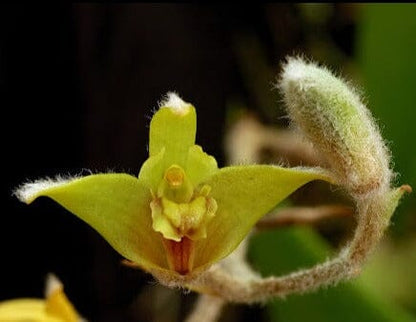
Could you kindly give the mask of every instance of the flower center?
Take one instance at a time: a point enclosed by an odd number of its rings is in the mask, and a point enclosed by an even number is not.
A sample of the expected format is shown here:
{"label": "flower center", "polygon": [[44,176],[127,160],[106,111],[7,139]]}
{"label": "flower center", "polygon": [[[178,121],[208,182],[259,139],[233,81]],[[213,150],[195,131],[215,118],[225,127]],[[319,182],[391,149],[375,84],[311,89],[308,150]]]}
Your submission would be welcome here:
{"label": "flower center", "polygon": [[162,234],[168,262],[170,268],[181,274],[187,274],[192,270],[194,253],[194,241],[206,238],[207,234],[206,228],[208,224],[215,215],[217,208],[217,202],[209,195],[211,188],[207,185],[203,185],[200,189],[195,189],[187,177],[183,169],[177,165],[173,165],[165,171],[163,179],[159,185],[157,194],[150,203],[152,213],[153,229]]}
{"label": "flower center", "polygon": [[178,166],[171,166],[166,172],[164,178],[170,187],[175,188],[175,187],[179,187],[183,184],[184,180],[184,171]]}

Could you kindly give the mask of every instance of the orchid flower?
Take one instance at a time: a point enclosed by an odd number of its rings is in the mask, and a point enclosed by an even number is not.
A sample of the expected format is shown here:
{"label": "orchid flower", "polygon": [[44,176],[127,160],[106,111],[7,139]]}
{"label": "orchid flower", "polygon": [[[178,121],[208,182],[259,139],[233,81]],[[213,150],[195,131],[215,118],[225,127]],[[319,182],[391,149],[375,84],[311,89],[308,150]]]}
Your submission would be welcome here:
{"label": "orchid flower", "polygon": [[243,165],[218,168],[215,158],[204,152],[200,146],[195,145],[196,125],[196,112],[194,107],[173,93],[169,93],[150,122],[149,157],[142,166],[138,177],[123,173],[110,173],[94,174],[83,177],[63,179],[46,179],[24,184],[15,192],[19,199],[29,204],[41,196],[50,197],[91,226],[109,242],[113,248],[128,260],[162,280],[190,280],[232,252],[247,235],[258,220],[299,187],[313,180],[331,180],[323,169],[293,168],[289,169],[273,165]]}

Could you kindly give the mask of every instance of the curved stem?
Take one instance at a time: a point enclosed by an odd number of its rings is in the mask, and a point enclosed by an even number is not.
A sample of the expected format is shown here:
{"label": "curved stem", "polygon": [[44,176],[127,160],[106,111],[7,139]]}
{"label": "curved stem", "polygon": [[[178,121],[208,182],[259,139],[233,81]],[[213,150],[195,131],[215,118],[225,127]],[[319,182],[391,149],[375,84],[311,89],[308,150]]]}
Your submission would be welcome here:
{"label": "curved stem", "polygon": [[311,268],[299,271],[280,277],[259,278],[252,275],[248,277],[231,275],[219,267],[214,268],[207,272],[198,282],[206,290],[213,295],[221,296],[228,301],[244,303],[260,302],[273,297],[283,297],[292,293],[302,293],[313,290],[325,285],[334,284],[342,280],[351,278],[358,275],[365,260],[378,243],[389,223],[390,218],[402,194],[408,190],[407,186],[403,186],[397,189],[382,193],[378,192],[364,197],[360,196],[356,197],[357,201],[358,219],[356,230],[351,242],[345,248],[340,251],[336,257],[326,262],[316,265]]}

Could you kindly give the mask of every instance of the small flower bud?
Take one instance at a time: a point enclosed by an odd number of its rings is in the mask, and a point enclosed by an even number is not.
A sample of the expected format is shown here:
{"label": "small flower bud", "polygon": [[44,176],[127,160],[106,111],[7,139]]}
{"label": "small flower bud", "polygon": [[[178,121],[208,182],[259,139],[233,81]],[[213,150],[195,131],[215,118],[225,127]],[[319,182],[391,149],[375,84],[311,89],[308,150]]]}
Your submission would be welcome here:
{"label": "small flower bud", "polygon": [[325,158],[341,184],[354,194],[363,195],[378,189],[385,189],[389,188],[392,173],[389,168],[390,156],[377,127],[369,112],[361,100],[355,89],[351,88],[346,82],[336,77],[327,69],[311,62],[307,62],[300,58],[289,58],[283,69],[278,86],[282,92],[289,116],[295,122],[306,137]]}

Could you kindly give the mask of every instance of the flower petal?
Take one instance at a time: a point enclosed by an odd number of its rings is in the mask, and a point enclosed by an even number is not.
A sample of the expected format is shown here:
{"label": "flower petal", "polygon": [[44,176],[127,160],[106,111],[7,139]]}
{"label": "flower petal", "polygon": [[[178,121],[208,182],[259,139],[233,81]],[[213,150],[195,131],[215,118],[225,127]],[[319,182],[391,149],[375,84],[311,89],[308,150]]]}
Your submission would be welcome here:
{"label": "flower petal", "polygon": [[37,299],[25,298],[17,299],[5,301],[0,303],[0,321],[4,321],[15,322],[22,321],[45,322],[63,322],[59,317],[51,317],[47,315],[46,311],[46,307],[45,300]]}
{"label": "flower petal", "polygon": [[53,316],[60,317],[63,321],[70,322],[79,322],[80,320],[79,316],[71,302],[68,299],[64,292],[62,284],[56,276],[52,274],[49,274],[47,279],[46,292],[46,302],[45,309],[48,315],[49,316]]}
{"label": "flower petal", "polygon": [[39,322],[78,322],[82,320],[64,293],[62,284],[54,275],[50,274],[48,277],[46,291],[46,300],[40,299],[28,298],[16,299],[7,301],[0,303],[0,321],[9,322],[20,322],[24,321]]}
{"label": "flower petal", "polygon": [[165,154],[165,148],[162,148],[157,154],[150,157],[144,162],[140,170],[138,177],[141,182],[153,192],[156,193],[156,192],[166,170],[163,158]]}
{"label": "flower petal", "polygon": [[123,256],[146,269],[150,267],[167,267],[163,246],[159,234],[153,231],[152,224],[150,206],[151,197],[150,192],[137,178],[126,174],[98,174],[69,180],[45,180],[23,185],[16,193],[17,197],[22,201],[30,203],[39,196],[46,196],[51,198],[94,228],[98,232],[109,242],[111,246]]}
{"label": "flower petal", "polygon": [[189,148],[195,143],[196,129],[196,115],[195,108],[190,104],[184,102],[175,94],[170,93],[167,101],[163,102],[159,110],[154,115],[150,124],[149,151],[150,157],[156,155],[165,147],[165,153],[164,157],[165,161],[164,169],[173,164],[177,164],[183,168],[185,167]]}
{"label": "flower petal", "polygon": [[269,165],[251,165],[247,166],[237,166],[222,168],[204,183],[212,187],[210,196],[216,200],[218,209],[212,221],[207,226],[207,238],[196,242],[194,268],[206,265],[219,260],[231,253],[249,232],[257,220],[274,208],[277,204],[298,188],[310,181],[319,179],[331,182],[331,178],[319,169],[292,168],[288,169]]}
{"label": "flower petal", "polygon": [[205,153],[199,145],[194,145],[189,148],[186,167],[185,169],[188,177],[192,184],[195,186],[199,183],[205,180],[216,172],[218,169],[217,163],[215,158]]}

